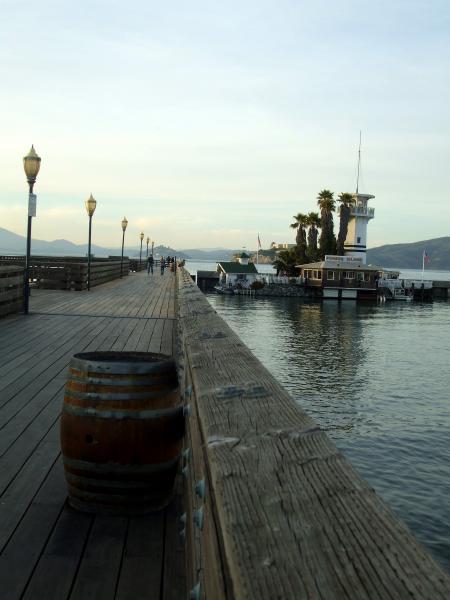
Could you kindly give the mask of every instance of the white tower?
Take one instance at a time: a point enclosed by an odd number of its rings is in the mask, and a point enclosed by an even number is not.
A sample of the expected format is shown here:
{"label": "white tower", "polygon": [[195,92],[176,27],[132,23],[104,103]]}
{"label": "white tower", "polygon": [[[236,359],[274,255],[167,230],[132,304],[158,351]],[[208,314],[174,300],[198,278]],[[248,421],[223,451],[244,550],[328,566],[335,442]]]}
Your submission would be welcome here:
{"label": "white tower", "polygon": [[350,208],[350,217],[348,227],[347,236],[344,245],[344,252],[345,256],[357,257],[362,259],[362,263],[366,264],[367,225],[369,220],[374,218],[374,208],[368,207],[368,200],[373,199],[375,196],[368,194],[362,194],[358,192],[353,195],[354,199],[354,203]]}

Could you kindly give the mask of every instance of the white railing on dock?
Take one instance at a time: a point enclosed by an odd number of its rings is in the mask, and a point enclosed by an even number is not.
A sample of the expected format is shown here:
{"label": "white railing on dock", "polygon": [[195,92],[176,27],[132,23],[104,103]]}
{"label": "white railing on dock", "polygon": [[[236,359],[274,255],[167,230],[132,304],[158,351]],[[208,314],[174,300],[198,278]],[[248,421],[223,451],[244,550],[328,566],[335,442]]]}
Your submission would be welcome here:
{"label": "white railing on dock", "polygon": [[256,280],[269,285],[272,284],[290,285],[288,284],[294,285],[303,284],[303,277],[298,277],[278,276],[270,274],[260,274],[256,276]]}
{"label": "white railing on dock", "polygon": [[380,288],[384,287],[391,290],[403,288],[406,289],[412,289],[413,287],[416,289],[423,289],[430,289],[434,286],[432,281],[426,281],[407,279],[381,278],[378,282],[378,287]]}

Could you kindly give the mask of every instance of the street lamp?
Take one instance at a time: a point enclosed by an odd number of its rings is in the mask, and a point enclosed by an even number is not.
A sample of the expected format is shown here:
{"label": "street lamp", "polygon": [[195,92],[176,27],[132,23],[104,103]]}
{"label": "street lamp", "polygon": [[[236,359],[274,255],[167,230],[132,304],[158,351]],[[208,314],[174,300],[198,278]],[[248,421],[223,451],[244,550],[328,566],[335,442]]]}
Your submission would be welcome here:
{"label": "street lamp", "polygon": [[148,259],[148,248],[150,240],[149,236],[148,238],[147,236],[146,243],[146,247],[147,245],[146,252],[146,256]]}
{"label": "street lamp", "polygon": [[93,197],[91,192],[89,199],[85,203],[86,208],[89,218],[89,228],[88,251],[88,263],[87,286],[87,290],[90,291],[90,273],[91,251],[91,227],[92,217],[95,211],[97,202]]}
{"label": "street lamp", "polygon": [[123,265],[124,243],[124,239],[125,233],[128,223],[126,217],[124,217],[121,223],[123,232],[122,241],[121,261],[120,276],[121,279],[123,275],[122,273]]}
{"label": "street lamp", "polygon": [[23,158],[24,169],[29,186],[28,220],[27,231],[27,242],[25,266],[24,279],[24,313],[28,315],[29,305],[29,286],[31,239],[32,217],[36,215],[36,196],[33,192],[33,189],[36,178],[40,168],[41,158],[36,154],[33,144],[28,154],[28,155]]}
{"label": "street lamp", "polygon": [[139,263],[141,267],[142,248],[142,245],[144,237],[144,232],[141,232],[140,235],[140,258]]}
{"label": "street lamp", "polygon": [[151,243],[152,247],[152,258],[154,254],[154,243],[155,243],[153,239]]}

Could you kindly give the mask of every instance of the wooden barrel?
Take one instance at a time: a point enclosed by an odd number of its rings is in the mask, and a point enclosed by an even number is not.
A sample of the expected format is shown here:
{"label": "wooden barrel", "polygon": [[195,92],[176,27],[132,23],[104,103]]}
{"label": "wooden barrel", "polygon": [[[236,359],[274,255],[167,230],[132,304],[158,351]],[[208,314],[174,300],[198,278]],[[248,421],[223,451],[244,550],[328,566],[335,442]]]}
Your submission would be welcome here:
{"label": "wooden barrel", "polygon": [[96,352],[75,355],[70,363],[61,419],[61,442],[65,473],[69,492],[69,502],[74,508],[95,513],[139,514],[158,510],[167,505],[171,498],[182,446],[184,431],[184,417],[179,392],[175,364],[172,358],[163,355],[139,352]]}

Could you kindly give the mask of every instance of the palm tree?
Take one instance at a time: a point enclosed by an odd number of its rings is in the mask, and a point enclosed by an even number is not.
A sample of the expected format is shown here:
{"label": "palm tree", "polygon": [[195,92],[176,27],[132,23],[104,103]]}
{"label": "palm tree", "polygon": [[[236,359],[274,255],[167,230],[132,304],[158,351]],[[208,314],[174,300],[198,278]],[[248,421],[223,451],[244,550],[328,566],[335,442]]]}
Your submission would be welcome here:
{"label": "palm tree", "polygon": [[355,201],[354,196],[349,193],[342,193],[338,196],[338,200],[340,203],[339,211],[340,219],[340,223],[338,236],[337,241],[337,255],[344,255],[344,245],[346,237],[347,237],[349,220],[350,220],[351,208]]}
{"label": "palm tree", "polygon": [[276,256],[273,262],[274,267],[276,268],[277,274],[282,273],[288,276],[297,276],[297,271],[295,267],[298,262],[296,253],[294,247],[289,250],[282,250],[276,254]]}
{"label": "palm tree", "polygon": [[309,260],[314,261],[318,259],[318,250],[317,246],[318,234],[318,229],[321,225],[319,214],[316,212],[310,212],[307,216],[307,224],[309,228],[308,233],[308,246],[307,253]]}
{"label": "palm tree", "polygon": [[319,241],[320,253],[322,259],[328,254],[336,254],[336,240],[334,234],[333,212],[335,209],[334,193],[327,189],[323,189],[319,194],[317,198],[317,202],[321,212],[321,233]]}
{"label": "palm tree", "polygon": [[306,232],[305,228],[307,224],[307,216],[301,212],[294,216],[295,222],[289,226],[297,230],[296,239],[297,253],[298,259],[300,263],[306,263],[307,261],[306,251],[307,247],[306,242]]}

